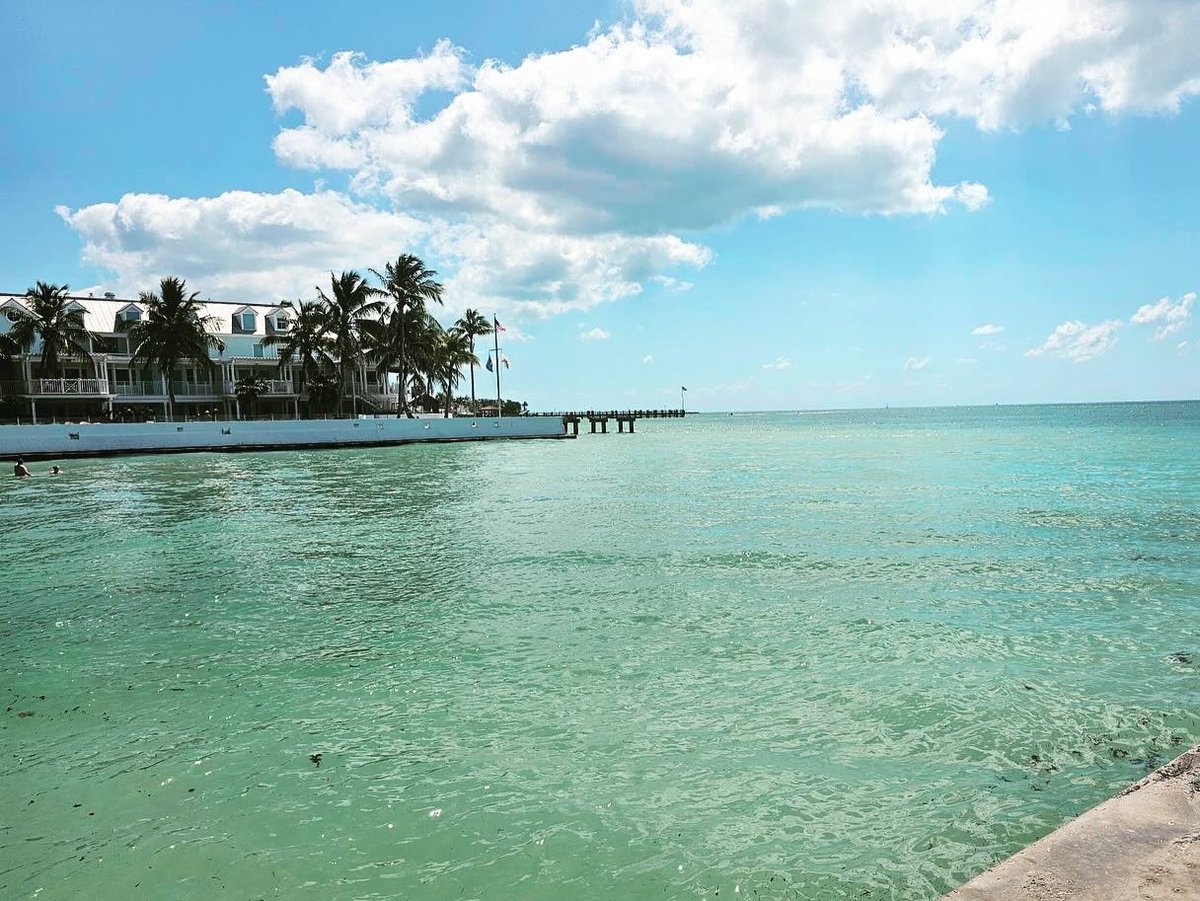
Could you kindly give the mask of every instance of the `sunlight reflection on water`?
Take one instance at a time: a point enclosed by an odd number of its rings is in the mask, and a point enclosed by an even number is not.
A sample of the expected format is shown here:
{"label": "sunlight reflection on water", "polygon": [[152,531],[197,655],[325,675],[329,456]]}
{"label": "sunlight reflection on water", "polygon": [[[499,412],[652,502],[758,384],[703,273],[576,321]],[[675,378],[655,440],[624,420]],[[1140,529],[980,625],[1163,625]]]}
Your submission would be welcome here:
{"label": "sunlight reflection on water", "polygon": [[63,479],[4,486],[0,530],[11,552],[3,639],[4,743],[11,763],[0,775],[11,827],[0,832],[0,896],[107,899],[146,897],[457,898],[496,893],[532,899],[742,895],[758,898],[931,898],[1158,765],[1199,736],[1200,476],[1197,404],[1155,409],[1052,408],[716,417],[639,424],[637,436],[589,436],[570,442],[74,461]]}

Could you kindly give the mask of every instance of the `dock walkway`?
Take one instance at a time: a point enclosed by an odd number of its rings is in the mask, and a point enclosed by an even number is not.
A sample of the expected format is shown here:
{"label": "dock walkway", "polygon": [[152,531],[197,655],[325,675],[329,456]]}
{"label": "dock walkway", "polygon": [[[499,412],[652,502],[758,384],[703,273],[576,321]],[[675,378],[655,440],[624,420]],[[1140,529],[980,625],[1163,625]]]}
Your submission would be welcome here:
{"label": "dock walkway", "polygon": [[619,433],[623,433],[627,424],[629,433],[633,433],[636,420],[652,418],[685,418],[686,410],[681,409],[648,409],[595,411],[597,410],[538,413],[530,415],[545,417],[557,417],[561,419],[565,428],[569,428],[574,436],[578,436],[580,423],[585,419],[589,422],[591,434],[595,434],[599,425],[601,434],[607,434],[609,420],[616,421]]}

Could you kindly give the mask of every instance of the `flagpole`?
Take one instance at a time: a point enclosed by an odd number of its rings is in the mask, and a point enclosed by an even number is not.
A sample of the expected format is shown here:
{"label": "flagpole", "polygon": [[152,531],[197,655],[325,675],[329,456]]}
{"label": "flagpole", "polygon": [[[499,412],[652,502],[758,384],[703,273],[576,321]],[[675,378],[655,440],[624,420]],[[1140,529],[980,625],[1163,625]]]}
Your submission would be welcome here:
{"label": "flagpole", "polygon": [[495,370],[496,379],[497,407],[497,424],[499,425],[502,414],[502,405],[500,379],[500,375],[501,361],[499,352],[498,337],[499,331],[498,318],[493,314],[494,356],[493,362]]}

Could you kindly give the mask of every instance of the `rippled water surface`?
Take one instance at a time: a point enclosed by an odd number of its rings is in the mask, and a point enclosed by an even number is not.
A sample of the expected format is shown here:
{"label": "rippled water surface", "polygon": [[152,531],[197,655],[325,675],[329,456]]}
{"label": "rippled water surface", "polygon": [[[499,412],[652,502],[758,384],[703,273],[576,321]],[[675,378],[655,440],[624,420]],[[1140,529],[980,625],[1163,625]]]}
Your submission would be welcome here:
{"label": "rippled water surface", "polygon": [[721,416],[639,422],[636,436],[362,450],[70,461],[66,476],[0,483],[0,533],[5,551],[0,666],[0,897],[52,899],[347,899],[934,898],[1200,739],[1200,403]]}

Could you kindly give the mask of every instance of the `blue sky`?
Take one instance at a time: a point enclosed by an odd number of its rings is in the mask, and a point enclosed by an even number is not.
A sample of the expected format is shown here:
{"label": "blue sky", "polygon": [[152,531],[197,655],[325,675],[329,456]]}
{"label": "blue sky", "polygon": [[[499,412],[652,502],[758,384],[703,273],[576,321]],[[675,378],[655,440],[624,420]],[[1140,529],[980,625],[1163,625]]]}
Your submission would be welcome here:
{"label": "blue sky", "polygon": [[508,325],[506,393],[542,407],[673,405],[687,384],[689,408],[716,410],[1189,398],[1200,396],[1200,355],[1194,321],[1200,183],[1194,161],[1200,130],[1200,3],[1159,0],[1053,0],[1008,4],[864,3],[713,2],[511,3],[495,1],[395,6],[258,4],[4,4],[0,25],[10,37],[0,67],[7,89],[0,111],[0,290],[22,291],[37,279],[131,295],[174,273],[212,299],[267,301],[310,296],[323,271],[381,266],[401,252],[418,252],[447,279],[447,323],[468,305],[496,313]]}

